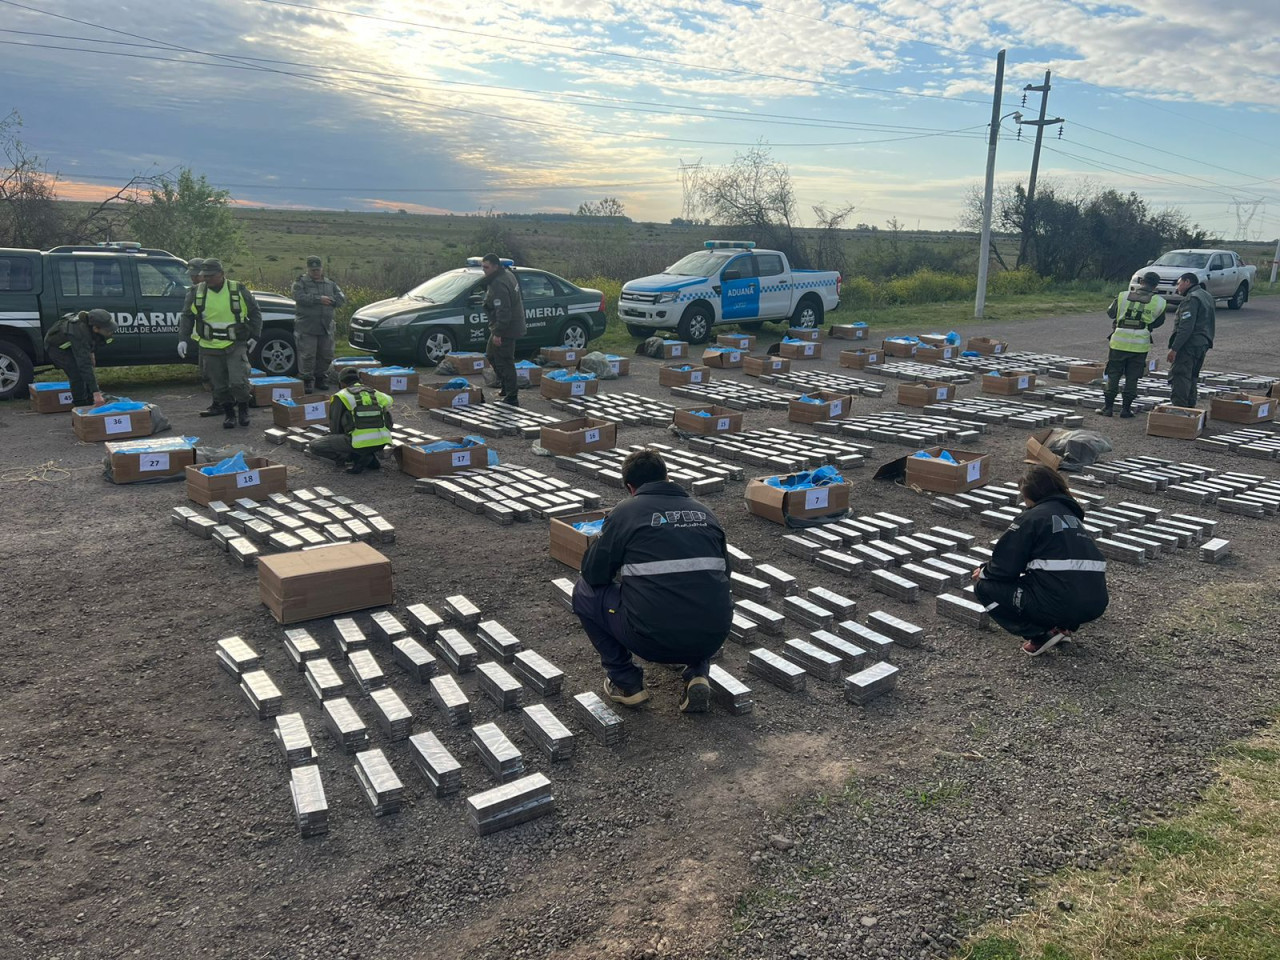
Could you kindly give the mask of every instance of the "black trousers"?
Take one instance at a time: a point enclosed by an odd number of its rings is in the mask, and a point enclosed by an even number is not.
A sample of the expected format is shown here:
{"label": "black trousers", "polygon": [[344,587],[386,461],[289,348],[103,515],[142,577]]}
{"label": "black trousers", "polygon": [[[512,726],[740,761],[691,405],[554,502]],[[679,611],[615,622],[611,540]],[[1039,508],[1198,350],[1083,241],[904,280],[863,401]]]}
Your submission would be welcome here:
{"label": "black trousers", "polygon": [[494,345],[491,335],[486,348],[486,356],[491,364],[498,379],[501,398],[509,400],[518,396],[519,386],[515,365],[515,338],[510,336],[502,337],[502,345]]}
{"label": "black trousers", "polygon": [[1176,353],[1174,362],[1170,370],[1169,378],[1172,395],[1171,401],[1174,406],[1187,407],[1195,407],[1198,400],[1198,379],[1207,351],[1205,347],[1185,347]]}
{"label": "black trousers", "polygon": [[975,594],[979,601],[989,606],[988,615],[1007,632],[1029,639],[1040,639],[1056,626],[1070,629],[1069,625],[1057,623],[1037,614],[1035,610],[1024,609],[1022,591],[1016,582],[995,581],[980,579],[975,583]]}
{"label": "black trousers", "polygon": [[1107,402],[1112,404],[1119,390],[1122,376],[1124,381],[1123,398],[1125,404],[1129,406],[1138,395],[1138,382],[1147,370],[1147,352],[1125,351],[1111,348],[1109,354],[1105,370],[1106,380],[1104,395]]}
{"label": "black trousers", "polygon": [[48,351],[50,362],[60,368],[69,381],[74,405],[81,406],[91,403],[93,398],[93,392],[82,376],[70,349],[55,348]]}

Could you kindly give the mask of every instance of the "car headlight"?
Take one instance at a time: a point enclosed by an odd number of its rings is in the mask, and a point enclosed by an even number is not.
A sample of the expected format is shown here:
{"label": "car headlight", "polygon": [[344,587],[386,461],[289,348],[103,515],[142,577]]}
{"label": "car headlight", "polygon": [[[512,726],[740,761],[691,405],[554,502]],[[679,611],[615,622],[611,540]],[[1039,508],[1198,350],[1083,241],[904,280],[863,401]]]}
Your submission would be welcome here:
{"label": "car headlight", "polygon": [[664,292],[657,295],[656,303],[667,303],[674,302],[678,294],[674,292]]}
{"label": "car headlight", "polygon": [[416,314],[402,314],[389,317],[381,321],[377,326],[380,328],[386,328],[401,327],[409,324],[418,318]]}

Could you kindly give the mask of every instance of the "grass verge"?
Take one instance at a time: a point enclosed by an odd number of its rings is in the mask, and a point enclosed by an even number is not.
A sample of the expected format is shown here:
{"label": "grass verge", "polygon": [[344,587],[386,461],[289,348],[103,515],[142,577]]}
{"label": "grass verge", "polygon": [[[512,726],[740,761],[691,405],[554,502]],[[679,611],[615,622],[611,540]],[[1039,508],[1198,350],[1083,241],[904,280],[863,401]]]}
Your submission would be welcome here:
{"label": "grass verge", "polygon": [[1223,751],[1217,766],[1218,780],[1199,804],[1167,822],[1139,831],[1122,857],[1122,871],[1113,876],[1077,871],[1067,871],[1040,897],[1045,906],[1006,925],[988,926],[954,956],[968,960],[1219,960],[1277,960],[1280,956],[1280,724],[1279,720],[1260,733]]}

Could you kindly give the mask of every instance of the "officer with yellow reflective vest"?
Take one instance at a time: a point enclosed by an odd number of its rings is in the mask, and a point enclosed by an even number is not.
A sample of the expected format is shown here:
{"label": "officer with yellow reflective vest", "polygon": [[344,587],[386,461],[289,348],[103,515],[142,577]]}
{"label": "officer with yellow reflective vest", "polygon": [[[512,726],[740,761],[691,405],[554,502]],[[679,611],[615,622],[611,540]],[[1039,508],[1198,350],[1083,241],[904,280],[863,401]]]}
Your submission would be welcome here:
{"label": "officer with yellow reflective vest", "polygon": [[95,348],[110,342],[115,329],[114,320],[108,311],[99,308],[65,315],[56,322],[45,335],[44,342],[49,360],[67,376],[70,383],[73,405],[82,406],[91,403],[100,404],[104,401],[96,380],[95,365]]}
{"label": "officer with yellow reflective vest", "polygon": [[214,403],[221,406],[224,415],[223,428],[234,428],[238,419],[241,426],[249,426],[248,404],[250,397],[250,354],[262,331],[262,314],[251,292],[243,284],[226,279],[221,262],[216,259],[205,259],[202,270],[203,280],[195,289],[191,305],[184,311],[179,324],[178,355],[185,359],[193,341],[200,349],[205,373],[211,382]]}
{"label": "officer with yellow reflective vest", "polygon": [[1147,354],[1153,344],[1151,331],[1163,325],[1167,302],[1154,292],[1159,282],[1159,274],[1148,271],[1141,279],[1138,290],[1119,293],[1106,313],[1114,322],[1109,341],[1109,355],[1105,370],[1104,407],[1097,412],[1102,416],[1113,417],[1114,400],[1120,389],[1120,379],[1124,378],[1121,418],[1133,418],[1132,405],[1138,394],[1138,382],[1147,370]]}
{"label": "officer with yellow reflective vest", "polygon": [[350,461],[347,473],[358,474],[367,469],[380,469],[380,463],[377,455],[392,439],[391,396],[360,384],[357,370],[347,367],[339,375],[340,390],[330,399],[329,415],[330,435],[311,442],[308,448],[313,455],[332,460],[338,465]]}

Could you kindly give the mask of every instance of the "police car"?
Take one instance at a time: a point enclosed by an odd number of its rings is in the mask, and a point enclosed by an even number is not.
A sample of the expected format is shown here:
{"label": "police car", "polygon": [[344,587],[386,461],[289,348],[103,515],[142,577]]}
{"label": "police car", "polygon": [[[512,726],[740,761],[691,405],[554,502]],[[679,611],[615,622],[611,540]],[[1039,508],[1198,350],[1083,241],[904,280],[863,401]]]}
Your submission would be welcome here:
{"label": "police car", "polygon": [[756,249],[752,241],[707,240],[703,250],[688,255],[662,273],[630,281],[622,289],[618,307],[620,316],[633,336],[648,337],[658,330],[674,329],[679,339],[692,343],[707,342],[715,325],[735,324],[751,330],[759,329],[765,321],[787,321],[791,326],[811,328],[820,326],[826,313],[838,309],[842,278],[838,272],[792,269],[784,252]]}
{"label": "police car", "polygon": [[[381,360],[434,366],[452,351],[471,351],[485,346],[488,335],[488,318],[482,307],[485,291],[480,257],[470,257],[464,267],[439,274],[399,297],[379,301],[356,310],[350,321],[349,341],[353,346],[371,352]],[[582,288],[558,276],[542,270],[515,266],[511,260],[501,261],[516,274],[525,311],[526,334],[517,340],[517,351],[560,345],[582,348],[605,332],[606,320],[604,294],[599,290]]]}

